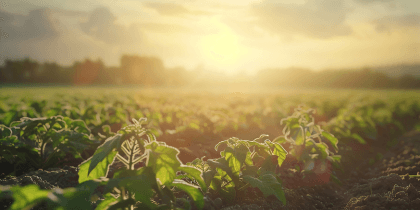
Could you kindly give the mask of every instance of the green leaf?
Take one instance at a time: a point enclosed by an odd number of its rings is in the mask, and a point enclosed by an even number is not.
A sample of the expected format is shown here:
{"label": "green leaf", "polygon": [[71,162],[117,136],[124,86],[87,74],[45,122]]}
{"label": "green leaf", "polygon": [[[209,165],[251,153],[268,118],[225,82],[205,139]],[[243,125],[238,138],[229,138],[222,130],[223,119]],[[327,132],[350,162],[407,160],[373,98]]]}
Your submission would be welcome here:
{"label": "green leaf", "polygon": [[145,146],[146,149],[149,150],[149,155],[146,162],[146,166],[150,166],[153,170],[157,177],[161,182],[164,185],[171,183],[176,177],[176,172],[181,165],[181,161],[179,159],[177,155],[179,154],[179,150],[173,147],[167,145],[159,144],[155,141],[153,141]]}
{"label": "green leaf", "polygon": [[361,144],[366,144],[366,141],[359,135],[355,133],[353,133],[352,132],[351,137],[356,140]]}
{"label": "green leaf", "polygon": [[0,139],[8,137],[11,137],[12,135],[12,130],[9,128],[5,126],[0,124]]}
{"label": "green leaf", "polygon": [[210,185],[212,180],[217,173],[217,170],[216,169],[213,169],[203,172],[203,178],[205,182],[207,189]]}
{"label": "green leaf", "polygon": [[247,155],[246,153],[245,165],[252,166],[253,164],[252,158],[251,155],[252,154],[248,149]]}
{"label": "green leaf", "polygon": [[306,137],[306,134],[304,137],[303,132],[303,127],[299,127],[299,129],[294,129],[292,132],[292,138],[294,138],[296,146],[297,145],[303,145],[304,143],[304,141]]}
{"label": "green leaf", "polygon": [[256,166],[252,166],[246,165],[243,171],[242,172],[243,177],[245,175],[252,176],[254,177],[258,175],[258,167]]}
{"label": "green leaf", "polygon": [[[107,139],[103,144],[98,147],[94,154],[91,158],[91,164],[89,165],[89,169],[87,175],[89,175],[94,168],[100,163],[106,163],[108,162],[104,162],[105,157],[109,160],[110,160],[110,156],[109,156],[112,152],[114,150],[119,150],[121,146],[122,142],[121,143],[122,135],[118,134],[114,136]],[[112,163],[115,157],[116,153],[112,156],[112,162],[108,163],[111,164]],[[103,169],[108,168],[108,166],[107,166]]]}
{"label": "green leaf", "polygon": [[274,161],[279,158],[276,156],[278,155],[272,155],[265,157],[265,158],[262,164],[260,170],[259,168],[260,173],[272,172],[274,173],[276,169],[276,165]]}
{"label": "green leaf", "polygon": [[37,204],[43,200],[45,200],[50,192],[47,190],[43,190],[41,189],[36,185],[31,184],[23,187],[17,186],[13,186],[11,189],[12,193],[13,191],[13,196],[14,202],[10,208],[10,210],[18,210],[29,209]]}
{"label": "green leaf", "polygon": [[327,158],[329,154],[328,147],[325,143],[316,143],[316,149],[319,153],[320,154],[322,159],[326,159]]}
{"label": "green leaf", "polygon": [[338,151],[338,146],[337,148],[338,140],[338,139],[328,132],[324,131],[322,132],[322,136],[324,136],[331,144],[336,152]]}
{"label": "green leaf", "polygon": [[178,188],[188,193],[194,201],[197,208],[199,209],[203,209],[204,207],[204,197],[200,190],[195,186],[188,183],[182,180],[175,179],[170,185]]}
{"label": "green leaf", "polygon": [[151,209],[156,207],[156,204],[152,203],[151,199],[154,194],[153,189],[157,188],[156,178],[151,168],[147,167],[144,167],[137,171],[136,172],[137,176],[118,178],[114,179],[110,179],[108,183],[105,188],[105,193],[111,192],[115,187],[123,187],[131,192],[135,193],[135,199],[145,204]]}
{"label": "green leaf", "polygon": [[286,199],[282,186],[272,174],[266,174],[257,178],[249,176],[244,176],[243,179],[252,186],[254,187],[258,187],[266,198],[268,196],[271,195],[275,195],[285,206],[286,204]]}
{"label": "green leaf", "polygon": [[226,172],[231,179],[232,179],[235,184],[235,185],[239,185],[239,171],[236,173],[234,173],[229,165],[229,163],[224,158],[220,158],[218,159],[213,160],[211,159],[207,160],[207,162],[209,165],[211,167],[215,169],[218,168]]}
{"label": "green leaf", "polygon": [[[239,172],[242,164],[245,160],[246,156],[247,148],[245,147],[246,150],[244,151],[245,153],[241,156],[243,159],[242,163],[238,158],[240,151],[237,150],[237,148],[234,149],[230,147],[228,147],[224,150],[225,158],[228,162],[231,169],[233,173]],[[240,146],[244,147],[243,145]]]}
{"label": "green leaf", "polygon": [[279,136],[275,138],[272,142],[279,143],[280,144],[288,142],[291,142],[289,141],[283,136]]}
{"label": "green leaf", "polygon": [[187,199],[183,198],[177,198],[176,201],[178,204],[181,203],[182,203],[181,206],[181,208],[176,209],[178,210],[186,209],[190,210],[191,209],[191,205],[189,201]]}
{"label": "green leaf", "polygon": [[219,146],[223,144],[227,144],[228,142],[228,140],[223,140],[225,141],[221,141],[215,145],[214,149],[217,151]]}
{"label": "green leaf", "polygon": [[278,164],[280,167],[286,158],[286,156],[288,153],[279,143],[271,142],[268,140],[266,140],[265,143],[271,147],[272,149],[273,147],[273,154],[278,156]]}
{"label": "green leaf", "polygon": [[184,166],[181,166],[177,169],[180,171],[187,173],[190,178],[192,178],[198,182],[200,186],[204,193],[205,192],[207,191],[207,186],[202,176],[202,175],[201,171],[193,167],[191,167],[183,165]]}
{"label": "green leaf", "polygon": [[72,130],[79,132],[79,133],[90,134],[90,130],[86,124],[83,120],[67,120],[70,119],[66,117],[62,119],[66,122],[66,123],[68,127]]}
{"label": "green leaf", "polygon": [[98,179],[96,180],[90,180],[83,183],[79,185],[74,188],[67,188],[63,190],[57,188],[51,192],[55,194],[47,196],[55,204],[64,207],[67,209],[86,209],[91,208],[91,203],[89,198],[93,199],[92,196],[96,196],[95,191],[96,188],[101,185],[105,185],[109,179]]}
{"label": "green leaf", "polygon": [[136,203],[135,199],[129,198],[127,199],[121,201],[121,200],[109,207],[108,210],[116,210],[125,209],[131,206],[131,205],[135,205]]}
{"label": "green leaf", "polygon": [[236,193],[235,184],[232,182],[220,189],[220,194],[224,201],[226,201],[228,203],[233,203],[236,197]]}
{"label": "green leaf", "polygon": [[99,203],[95,209],[95,210],[99,210],[106,209],[111,205],[112,205],[118,202],[118,200],[113,196],[109,193],[108,193],[104,195],[104,200]]}
{"label": "green leaf", "polygon": [[[78,173],[79,177],[79,183],[82,183],[86,181],[96,179],[102,177],[106,177],[108,173],[109,167],[113,162],[117,153],[117,151],[112,151],[112,152],[108,154],[108,156],[104,158],[101,162],[99,162],[93,170],[90,170],[93,156],[79,165],[79,169],[80,168]],[[94,156],[97,153],[95,152]]]}
{"label": "green leaf", "polygon": [[257,138],[253,140],[253,141],[261,143],[264,142],[264,138],[266,138],[270,136],[266,134],[261,134],[260,137]]}
{"label": "green leaf", "polygon": [[4,124],[4,125],[8,126],[11,125],[12,122],[18,119],[18,113],[15,111],[10,111],[8,112],[4,115],[3,116],[2,120]]}

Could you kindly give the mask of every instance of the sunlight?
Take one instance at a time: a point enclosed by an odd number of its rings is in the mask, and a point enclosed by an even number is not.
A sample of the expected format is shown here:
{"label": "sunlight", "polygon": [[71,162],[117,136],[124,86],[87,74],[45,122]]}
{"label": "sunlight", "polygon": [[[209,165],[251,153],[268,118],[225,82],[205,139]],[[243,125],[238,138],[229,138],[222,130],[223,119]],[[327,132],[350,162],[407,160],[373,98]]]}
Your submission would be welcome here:
{"label": "sunlight", "polygon": [[240,46],[238,42],[238,37],[230,30],[224,27],[219,33],[215,34],[208,35],[203,37],[201,41],[201,46],[203,54],[206,60],[213,65],[219,68],[227,68],[231,69],[232,65],[236,64],[239,60],[243,51]]}

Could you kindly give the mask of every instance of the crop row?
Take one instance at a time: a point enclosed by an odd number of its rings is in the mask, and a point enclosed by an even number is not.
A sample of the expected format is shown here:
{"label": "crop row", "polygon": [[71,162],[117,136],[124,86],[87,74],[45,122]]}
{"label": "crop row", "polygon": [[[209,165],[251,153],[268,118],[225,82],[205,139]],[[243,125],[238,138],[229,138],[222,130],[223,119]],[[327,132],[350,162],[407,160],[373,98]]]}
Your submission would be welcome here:
{"label": "crop row", "polygon": [[[222,108],[215,106],[204,108],[208,110],[196,110],[203,101],[196,105],[174,106],[176,99],[166,97],[133,99],[122,97],[111,102],[107,101],[109,98],[91,100],[78,97],[66,100],[64,96],[61,100],[45,101],[33,100],[4,100],[9,102],[3,104],[0,142],[2,153],[1,160],[16,167],[8,175],[18,175],[19,166],[31,166],[33,170],[65,164],[66,160],[79,160],[79,185],[74,188],[43,190],[34,185],[24,186],[1,186],[1,197],[15,199],[10,209],[22,209],[33,206],[43,201],[52,209],[89,209],[92,201],[99,198],[93,191],[100,186],[106,187],[101,201],[96,209],[142,208],[140,209],[176,209],[175,203],[183,203],[183,208],[203,208],[204,204],[203,193],[215,193],[227,202],[240,196],[248,187],[256,187],[266,196],[273,195],[286,204],[281,177],[277,172],[285,160],[287,154],[298,161],[298,171],[308,175],[313,174],[315,165],[321,165],[322,171],[328,171],[332,180],[339,182],[333,171],[340,169],[341,156],[336,154],[340,148],[350,145],[374,144],[381,141],[381,136],[397,136],[414,126],[420,113],[420,104],[415,100],[401,99],[393,102],[363,98],[351,103],[336,101],[334,106],[324,101],[324,109],[329,110],[318,116],[309,106],[283,105],[294,111],[286,116],[279,108],[278,98],[259,101],[258,107],[253,100],[237,99]],[[258,126],[262,132],[266,126],[271,126],[264,119],[281,122],[282,135],[270,140],[267,135],[262,135],[252,141],[233,137],[215,144],[214,150],[221,153],[217,158],[198,158],[184,165],[178,156],[180,152],[177,148],[157,139],[185,132],[192,128],[201,135],[223,134],[218,137],[241,131],[241,126],[248,127]],[[114,173],[112,178],[108,179],[109,166],[117,159],[126,166]],[[175,198],[174,189],[186,192],[191,200]],[[319,119],[328,116],[327,122],[318,123]],[[149,106],[143,106],[138,100],[143,100]],[[236,122],[237,127],[230,127],[232,122]],[[393,142],[382,142],[392,146]],[[158,205],[151,198],[159,200]],[[136,117],[129,121],[126,117]],[[230,129],[237,132],[226,132]],[[313,103],[307,102],[312,108]],[[144,117],[152,118],[146,121]]]}

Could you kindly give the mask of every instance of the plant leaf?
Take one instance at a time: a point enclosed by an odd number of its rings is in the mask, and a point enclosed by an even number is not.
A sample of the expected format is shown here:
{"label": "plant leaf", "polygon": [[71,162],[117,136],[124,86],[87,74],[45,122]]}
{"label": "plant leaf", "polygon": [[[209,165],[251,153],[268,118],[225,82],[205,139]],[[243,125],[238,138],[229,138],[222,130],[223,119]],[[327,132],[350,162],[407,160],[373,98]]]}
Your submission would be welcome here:
{"label": "plant leaf", "polygon": [[[107,163],[103,161],[106,157],[109,161],[110,157],[109,155],[114,149],[118,151],[121,146],[122,142],[121,141],[122,137],[121,133],[107,139],[103,144],[98,147],[94,154],[91,158],[91,164],[89,165],[89,169],[87,175],[89,175],[92,170],[100,163]],[[110,162],[110,164],[112,163],[115,157],[116,153],[115,153],[112,158],[112,162]]]}
{"label": "plant leaf", "polygon": [[198,182],[200,186],[204,193],[205,192],[207,191],[207,186],[204,181],[201,171],[193,167],[191,167],[183,165],[178,168],[179,172],[180,171],[187,173],[187,176],[191,178],[192,178]]}
{"label": "plant leaf", "polygon": [[250,176],[244,176],[243,179],[252,186],[254,187],[258,187],[266,198],[268,196],[271,195],[275,195],[285,206],[286,204],[286,200],[284,192],[282,186],[272,174],[266,174],[257,178]]}
{"label": "plant leaf", "polygon": [[154,194],[153,189],[157,188],[156,178],[151,168],[147,167],[144,167],[137,171],[136,172],[137,176],[125,177],[122,178],[110,179],[108,183],[105,188],[105,193],[111,192],[115,187],[123,187],[132,192],[135,193],[136,200],[141,202],[148,206],[151,209],[155,208],[156,204],[152,203],[151,200]]}
{"label": "plant leaf", "polygon": [[10,190],[14,193],[12,194],[13,196],[14,202],[10,208],[10,210],[16,210],[29,209],[48,197],[49,192],[50,191],[41,189],[36,185],[31,184],[23,187],[17,186],[13,186]]}
{"label": "plant leaf", "polygon": [[79,183],[82,183],[88,180],[91,180],[96,179],[102,177],[106,177],[108,173],[109,167],[113,162],[117,153],[117,151],[112,151],[112,152],[108,154],[108,156],[98,163],[94,169],[90,171],[91,161],[93,157],[93,156],[79,165],[79,169],[80,168],[78,173],[79,177]]}
{"label": "plant leaf", "polygon": [[188,183],[183,180],[175,179],[170,185],[178,188],[188,193],[194,201],[197,208],[199,209],[203,209],[204,207],[204,197],[200,190],[195,186]]}
{"label": "plant leaf", "polygon": [[179,150],[173,147],[167,145],[159,144],[155,141],[153,141],[145,146],[146,149],[149,150],[149,155],[146,162],[146,166],[150,166],[153,170],[157,177],[162,183],[164,185],[171,183],[176,177],[176,172],[181,165],[181,161],[179,159],[177,155],[179,154]]}
{"label": "plant leaf", "polygon": [[322,136],[324,136],[331,144],[336,152],[338,151],[338,146],[337,148],[338,140],[338,139],[331,134],[325,131],[322,132]]}
{"label": "plant leaf", "polygon": [[265,143],[271,147],[272,149],[273,147],[273,154],[278,156],[278,164],[280,167],[286,158],[286,156],[288,153],[280,144],[275,142],[271,142],[268,140],[266,140]]}

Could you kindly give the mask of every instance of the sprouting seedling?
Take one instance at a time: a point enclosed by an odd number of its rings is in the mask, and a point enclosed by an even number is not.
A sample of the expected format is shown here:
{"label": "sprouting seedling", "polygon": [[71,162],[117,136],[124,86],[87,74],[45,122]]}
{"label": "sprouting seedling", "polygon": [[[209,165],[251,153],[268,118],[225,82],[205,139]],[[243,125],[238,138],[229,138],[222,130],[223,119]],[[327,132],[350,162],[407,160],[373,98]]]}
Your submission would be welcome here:
{"label": "sprouting seedling", "polygon": [[[114,189],[120,196],[120,202],[124,202],[124,206],[128,206],[132,210],[136,200],[141,202],[142,208],[148,208],[152,209],[157,208],[157,205],[151,202],[150,198],[156,194],[163,200],[164,204],[167,208],[174,208],[175,198],[172,191],[167,189],[175,187],[186,192],[192,199],[197,207],[200,209],[204,207],[203,195],[198,187],[177,178],[177,172],[184,172],[198,183],[204,192],[207,188],[204,183],[200,170],[191,167],[183,165],[177,156],[180,150],[167,145],[163,142],[158,142],[152,133],[146,129],[141,127],[141,123],[147,119],[140,119],[139,121],[133,120],[134,124],[126,126],[115,135],[109,138],[100,146],[92,157],[81,164],[79,172],[79,183],[83,183],[87,181],[96,179],[107,176],[109,168],[116,158],[123,162],[126,167],[115,172],[112,180],[108,183],[106,192],[110,192]],[[144,166],[136,170],[133,165],[143,161],[145,162]],[[110,201],[115,199],[110,197]],[[125,154],[126,158],[121,154]],[[147,139],[143,138],[145,135]]]}

